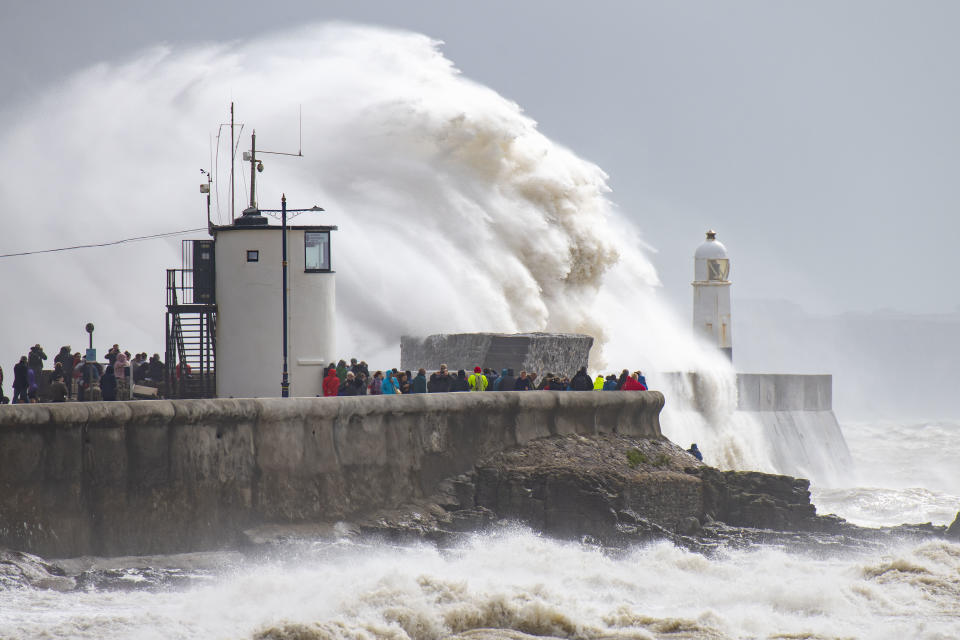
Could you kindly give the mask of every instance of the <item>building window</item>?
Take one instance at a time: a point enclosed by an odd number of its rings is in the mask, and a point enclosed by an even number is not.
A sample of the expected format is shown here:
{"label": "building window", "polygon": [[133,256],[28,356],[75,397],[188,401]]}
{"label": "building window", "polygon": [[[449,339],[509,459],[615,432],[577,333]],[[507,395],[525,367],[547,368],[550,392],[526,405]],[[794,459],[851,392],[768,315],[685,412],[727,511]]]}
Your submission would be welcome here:
{"label": "building window", "polygon": [[325,272],[330,271],[329,231],[308,231],[304,233],[305,251],[305,272]]}
{"label": "building window", "polygon": [[259,250],[247,250],[247,262],[259,262]]}
{"label": "building window", "polygon": [[708,269],[708,279],[711,281],[727,281],[729,274],[729,259],[710,259],[707,261]]}

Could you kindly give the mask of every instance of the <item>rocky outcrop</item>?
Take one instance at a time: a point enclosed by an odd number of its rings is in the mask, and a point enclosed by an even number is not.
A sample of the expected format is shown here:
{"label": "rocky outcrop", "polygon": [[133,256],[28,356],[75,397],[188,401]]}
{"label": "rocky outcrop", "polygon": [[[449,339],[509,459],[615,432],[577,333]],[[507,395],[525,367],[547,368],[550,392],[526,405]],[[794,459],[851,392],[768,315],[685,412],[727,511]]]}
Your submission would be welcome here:
{"label": "rocky outcrop", "polygon": [[29,586],[40,589],[48,589],[60,591],[68,591],[76,588],[76,581],[72,578],[65,575],[62,569],[51,564],[36,556],[26,553],[5,549],[0,549],[0,589]]}
{"label": "rocky outcrop", "polygon": [[444,541],[466,531],[481,529],[503,522],[519,522],[552,537],[593,540],[613,547],[653,539],[669,539],[690,549],[705,550],[722,544],[745,545],[756,543],[815,546],[822,549],[883,544],[893,538],[941,536],[946,528],[928,524],[870,529],[854,526],[835,516],[819,516],[810,500],[809,480],[756,472],[722,471],[706,466],[663,437],[639,438],[617,434],[589,436],[571,435],[539,439],[481,460],[472,472],[446,480],[437,496],[366,520],[359,526],[360,532],[381,534],[396,540],[414,538]]}
{"label": "rocky outcrop", "polygon": [[960,540],[960,512],[958,512],[957,515],[952,523],[948,528],[946,532],[946,537],[953,540]]}

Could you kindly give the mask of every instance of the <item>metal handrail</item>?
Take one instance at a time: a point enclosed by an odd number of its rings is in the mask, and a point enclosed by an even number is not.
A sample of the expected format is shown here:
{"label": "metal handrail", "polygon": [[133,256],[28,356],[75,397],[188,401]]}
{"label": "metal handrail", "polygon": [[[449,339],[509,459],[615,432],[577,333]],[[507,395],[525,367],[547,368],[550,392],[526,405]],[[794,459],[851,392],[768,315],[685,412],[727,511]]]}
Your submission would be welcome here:
{"label": "metal handrail", "polygon": [[174,305],[193,304],[193,269],[167,269],[167,306]]}

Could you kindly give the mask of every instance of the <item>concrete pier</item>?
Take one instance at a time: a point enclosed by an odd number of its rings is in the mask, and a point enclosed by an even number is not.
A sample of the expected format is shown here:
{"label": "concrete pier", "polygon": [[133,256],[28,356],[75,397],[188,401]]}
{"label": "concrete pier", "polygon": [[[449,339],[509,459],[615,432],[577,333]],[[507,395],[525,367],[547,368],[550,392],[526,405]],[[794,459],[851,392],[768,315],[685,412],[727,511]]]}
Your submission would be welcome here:
{"label": "concrete pier", "polygon": [[267,523],[329,522],[349,518],[431,494],[442,479],[469,470],[479,458],[546,435],[612,433],[659,438],[663,394],[653,391],[622,393],[461,393],[343,398],[241,399],[78,403],[0,406],[0,545],[52,557],[162,553],[215,548],[235,544],[244,528]]}

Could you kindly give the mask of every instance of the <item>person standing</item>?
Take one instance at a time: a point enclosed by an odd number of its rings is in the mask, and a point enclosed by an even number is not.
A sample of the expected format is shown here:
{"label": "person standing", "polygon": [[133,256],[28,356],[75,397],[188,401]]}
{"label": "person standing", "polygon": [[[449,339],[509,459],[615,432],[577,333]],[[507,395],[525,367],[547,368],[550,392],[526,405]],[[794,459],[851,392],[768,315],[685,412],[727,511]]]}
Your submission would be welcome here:
{"label": "person standing", "polygon": [[27,371],[28,385],[28,399],[30,403],[39,403],[39,394],[38,396],[39,386],[38,379],[33,368],[28,367]]}
{"label": "person standing", "polygon": [[532,381],[528,376],[526,370],[521,370],[520,374],[515,383],[514,388],[515,391],[527,391],[531,389],[532,385]]}
{"label": "person standing", "polygon": [[339,386],[337,394],[339,396],[354,396],[358,395],[358,387],[356,383],[356,376],[353,371],[347,371],[345,381]]}
{"label": "person standing", "polygon": [[73,354],[73,363],[71,369],[71,380],[68,384],[69,398],[73,398],[74,389],[76,389],[78,399],[80,399],[80,387],[82,382],[83,368],[83,359],[79,352]]}
{"label": "person standing", "polygon": [[417,376],[413,380],[411,384],[411,393],[417,394],[420,393],[427,393],[427,385],[426,370],[423,368],[419,368]]}
{"label": "person standing", "polygon": [[586,371],[586,367],[581,367],[575,375],[570,381],[569,386],[570,389],[576,391],[588,391],[593,390],[593,383]]}
{"label": "person standing", "polygon": [[470,385],[464,369],[459,369],[455,378],[452,377],[451,386],[451,392],[466,392],[470,391]]}
{"label": "person standing", "polygon": [[[329,367],[322,383],[323,395],[325,397],[334,397],[338,395],[341,382],[337,374],[337,369],[333,367]],[[346,375],[344,372],[344,380],[346,380]]]}
{"label": "person standing", "polygon": [[481,367],[476,366],[473,373],[468,380],[470,391],[476,391],[481,392],[486,390],[488,385],[488,379],[483,375]]}
{"label": "person standing", "polygon": [[627,391],[638,390],[643,391],[647,390],[646,386],[640,383],[638,379],[638,374],[639,373],[635,372],[629,376],[623,385],[622,390]]}
{"label": "person standing", "polygon": [[374,373],[372,380],[371,379],[369,386],[369,395],[382,395],[383,373],[379,370]]}
{"label": "person standing", "polygon": [[427,389],[429,393],[433,393],[450,392],[453,380],[450,375],[446,364],[440,364],[440,370],[431,375],[427,385]]}
{"label": "person standing", "polygon": [[122,393],[124,398],[128,398],[128,389],[127,368],[129,364],[129,355],[125,352],[118,353],[113,366],[115,378],[117,382],[117,388]]}
{"label": "person standing", "polygon": [[68,390],[66,385],[62,378],[58,378],[51,383],[49,390],[51,402],[60,403],[66,402]]}
{"label": "person standing", "polygon": [[57,369],[56,365],[60,364],[60,371],[66,380],[68,373],[68,369],[72,369],[72,362],[73,358],[70,346],[62,346],[58,353],[54,358],[55,370]]}
{"label": "person standing", "polygon": [[36,344],[30,349],[28,361],[29,368],[33,370],[35,375],[35,381],[40,382],[43,366],[43,361],[48,358],[40,344]]}
{"label": "person standing", "polygon": [[114,366],[107,366],[103,374],[100,378],[101,397],[103,401],[116,401],[117,397],[117,382]]}
{"label": "person standing", "polygon": [[27,372],[29,368],[27,356],[22,356],[20,360],[14,367],[13,392],[12,403],[16,404],[28,402],[27,390],[28,388],[28,377]]}
{"label": "person standing", "polygon": [[399,382],[396,378],[393,370],[388,370],[381,386],[382,395],[395,395],[400,394]]}
{"label": "person standing", "polygon": [[505,368],[500,378],[497,379],[498,390],[503,391],[515,391],[516,379],[514,376],[514,370],[509,368]]}

